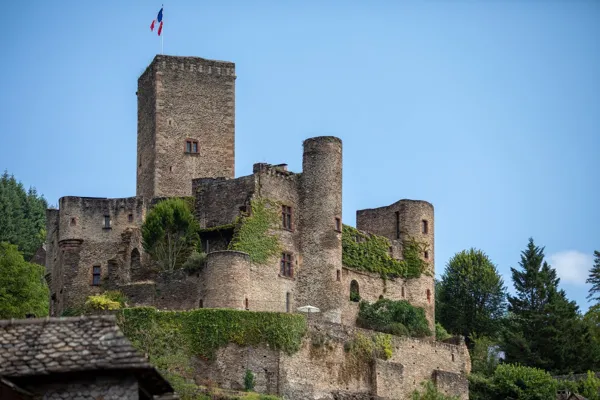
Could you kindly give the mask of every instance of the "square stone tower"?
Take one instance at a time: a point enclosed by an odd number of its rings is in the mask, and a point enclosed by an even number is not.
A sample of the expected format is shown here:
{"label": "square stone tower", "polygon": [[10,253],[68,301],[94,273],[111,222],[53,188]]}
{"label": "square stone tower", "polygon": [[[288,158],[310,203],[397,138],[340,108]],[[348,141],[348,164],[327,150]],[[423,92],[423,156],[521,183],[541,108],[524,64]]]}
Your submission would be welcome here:
{"label": "square stone tower", "polygon": [[138,80],[138,92],[137,186],[135,195],[147,198],[185,196],[192,196],[192,178],[234,178],[235,110],[235,63],[210,60],[197,57],[182,57],[157,55]]}

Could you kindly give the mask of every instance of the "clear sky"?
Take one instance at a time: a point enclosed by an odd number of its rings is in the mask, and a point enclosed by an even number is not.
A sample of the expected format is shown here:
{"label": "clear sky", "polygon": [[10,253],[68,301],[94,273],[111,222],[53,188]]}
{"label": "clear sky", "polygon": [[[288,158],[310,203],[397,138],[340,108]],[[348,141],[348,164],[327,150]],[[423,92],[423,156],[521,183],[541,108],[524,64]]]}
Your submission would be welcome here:
{"label": "clear sky", "polygon": [[[546,249],[547,258],[562,276],[561,287],[586,311],[586,278],[594,250],[600,250],[600,160],[597,156],[600,140],[600,1],[351,1],[347,0],[257,1],[165,1],[164,52],[171,55],[196,56],[236,62],[236,175],[250,174],[253,162],[288,163],[292,171],[301,171],[302,140],[311,136],[336,135],[344,142],[344,223],[355,225],[355,210],[387,205],[403,198],[428,200],[435,205],[436,269],[439,276],[452,254],[474,246],[488,253],[511,288],[510,267],[516,266],[530,236]],[[35,186],[53,205],[64,195],[115,197],[135,196],[136,128],[136,88],[138,76],[161,49],[159,37],[148,28],[163,3],[159,1],[15,1],[2,4],[2,55],[0,65],[0,169],[7,169],[27,186]]]}

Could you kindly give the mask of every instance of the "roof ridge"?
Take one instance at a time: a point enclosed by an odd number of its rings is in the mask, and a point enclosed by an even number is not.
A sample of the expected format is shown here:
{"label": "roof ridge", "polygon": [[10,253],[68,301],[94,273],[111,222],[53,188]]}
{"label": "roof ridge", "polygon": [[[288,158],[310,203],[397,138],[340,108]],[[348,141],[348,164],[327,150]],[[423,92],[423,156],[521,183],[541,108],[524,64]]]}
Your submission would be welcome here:
{"label": "roof ridge", "polygon": [[12,326],[19,325],[39,325],[59,323],[70,323],[78,321],[101,320],[112,323],[116,322],[116,315],[91,315],[85,316],[81,316],[69,317],[48,317],[40,318],[18,319],[14,319],[0,320],[0,327]]}

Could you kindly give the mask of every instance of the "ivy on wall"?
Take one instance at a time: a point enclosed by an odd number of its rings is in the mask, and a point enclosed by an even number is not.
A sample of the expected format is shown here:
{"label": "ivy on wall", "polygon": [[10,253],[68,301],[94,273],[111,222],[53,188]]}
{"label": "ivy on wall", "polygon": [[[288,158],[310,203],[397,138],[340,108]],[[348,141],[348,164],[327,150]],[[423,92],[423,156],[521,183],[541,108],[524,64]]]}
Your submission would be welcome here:
{"label": "ivy on wall", "polygon": [[277,203],[263,198],[256,198],[251,201],[251,213],[239,216],[236,221],[233,238],[229,245],[229,249],[248,253],[252,262],[263,264],[267,262],[269,258],[281,252],[282,247],[277,236],[269,232],[277,228],[280,216],[280,211]]}
{"label": "ivy on wall", "polygon": [[[187,311],[159,311],[152,307],[124,308],[117,313],[118,323],[124,333],[139,350],[158,357],[167,355],[181,349],[188,357],[197,356],[213,360],[216,350],[230,343],[247,346],[267,345],[271,348],[292,354],[300,349],[301,341],[307,330],[304,315],[268,312],[253,312],[228,309],[199,309]],[[172,348],[175,343],[177,348]]]}
{"label": "ivy on wall", "polygon": [[389,254],[389,250],[391,243],[389,239],[381,236],[370,234],[366,234],[352,227],[344,225],[342,233],[342,260],[344,265],[356,269],[380,274],[384,278],[390,277],[413,278],[417,278],[427,271],[428,263],[421,258],[421,256],[426,248],[424,244],[418,242],[412,238],[403,242],[403,260],[396,260]]}

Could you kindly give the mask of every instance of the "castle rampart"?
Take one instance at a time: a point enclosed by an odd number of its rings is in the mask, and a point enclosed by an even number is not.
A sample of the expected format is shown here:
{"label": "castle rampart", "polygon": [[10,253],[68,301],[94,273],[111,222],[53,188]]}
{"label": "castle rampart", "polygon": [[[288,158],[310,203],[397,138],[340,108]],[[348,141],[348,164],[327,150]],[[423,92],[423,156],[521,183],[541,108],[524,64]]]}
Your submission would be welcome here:
{"label": "castle rampart", "polygon": [[212,308],[220,308],[247,309],[247,300],[250,293],[251,289],[251,283],[249,279],[250,271],[250,259],[247,253],[235,251],[216,251],[208,254],[201,285],[202,301],[201,307]]}

